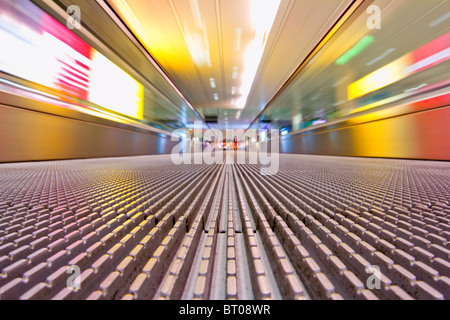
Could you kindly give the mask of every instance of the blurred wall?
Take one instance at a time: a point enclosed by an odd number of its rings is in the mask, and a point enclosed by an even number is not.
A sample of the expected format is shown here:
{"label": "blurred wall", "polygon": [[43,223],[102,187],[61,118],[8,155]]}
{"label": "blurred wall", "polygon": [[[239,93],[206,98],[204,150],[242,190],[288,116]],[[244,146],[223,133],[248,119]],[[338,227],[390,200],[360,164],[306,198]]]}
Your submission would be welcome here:
{"label": "blurred wall", "polygon": [[365,121],[355,124],[350,122],[336,128],[332,126],[324,126],[318,129],[291,135],[281,139],[280,152],[289,153],[346,156],[396,158],[442,160],[450,160],[450,106],[428,110]]}
{"label": "blurred wall", "polygon": [[0,162],[12,162],[100,157],[110,157],[159,154],[170,153],[173,146],[178,142],[171,142],[170,136],[165,138],[153,132],[141,132],[126,128],[120,128],[103,124],[56,115],[47,113],[0,105]]}

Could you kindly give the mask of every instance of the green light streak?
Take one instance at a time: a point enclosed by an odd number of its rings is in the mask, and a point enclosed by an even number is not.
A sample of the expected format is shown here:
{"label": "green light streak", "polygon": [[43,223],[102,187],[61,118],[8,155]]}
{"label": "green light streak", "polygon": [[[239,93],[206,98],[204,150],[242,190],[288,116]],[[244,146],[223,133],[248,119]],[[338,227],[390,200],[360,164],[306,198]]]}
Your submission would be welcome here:
{"label": "green light streak", "polygon": [[334,62],[338,65],[343,65],[345,64],[359,54],[367,47],[376,40],[375,39],[374,37],[370,35],[364,37],[356,44],[349,50],[338,59]]}

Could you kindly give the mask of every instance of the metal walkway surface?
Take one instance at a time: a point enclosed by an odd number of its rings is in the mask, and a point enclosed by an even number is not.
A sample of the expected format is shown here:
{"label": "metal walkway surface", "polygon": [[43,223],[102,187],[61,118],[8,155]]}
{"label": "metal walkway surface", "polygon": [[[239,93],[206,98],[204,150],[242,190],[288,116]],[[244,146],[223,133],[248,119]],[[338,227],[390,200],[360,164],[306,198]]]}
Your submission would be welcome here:
{"label": "metal walkway surface", "polygon": [[0,164],[0,299],[313,299],[450,299],[450,163],[439,162],[294,155],[280,155],[280,171],[275,175],[261,175],[261,166],[245,164],[173,165],[169,156],[152,156],[7,164]]}

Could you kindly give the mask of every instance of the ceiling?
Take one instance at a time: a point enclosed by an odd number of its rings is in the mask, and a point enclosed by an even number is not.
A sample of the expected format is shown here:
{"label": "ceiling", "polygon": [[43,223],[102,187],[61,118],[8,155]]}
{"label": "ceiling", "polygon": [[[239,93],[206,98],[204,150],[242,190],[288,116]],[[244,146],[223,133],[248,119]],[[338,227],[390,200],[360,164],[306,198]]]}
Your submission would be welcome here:
{"label": "ceiling", "polygon": [[96,0],[108,4],[125,23],[177,87],[192,106],[204,117],[218,116],[218,123],[209,127],[218,129],[235,128],[246,129],[255,119],[350,4],[351,0],[320,0],[316,1],[304,0]]}

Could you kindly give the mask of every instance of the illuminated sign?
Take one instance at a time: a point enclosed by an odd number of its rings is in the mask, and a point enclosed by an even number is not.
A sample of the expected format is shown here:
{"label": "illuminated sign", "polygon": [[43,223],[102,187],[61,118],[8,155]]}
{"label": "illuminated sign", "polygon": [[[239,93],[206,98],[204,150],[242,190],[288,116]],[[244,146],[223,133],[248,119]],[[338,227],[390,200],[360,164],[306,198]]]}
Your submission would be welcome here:
{"label": "illuminated sign", "polygon": [[434,40],[422,47],[412,52],[407,54],[383,67],[371,73],[359,80],[353,83],[348,86],[348,99],[352,100],[385,87],[407,77],[408,76],[436,65],[446,60],[450,59],[450,31],[442,36]]}
{"label": "illuminated sign", "polygon": [[29,2],[22,0],[5,0],[0,3],[0,42],[2,46],[0,53],[0,70],[2,71],[56,90],[61,93],[61,98],[66,95],[94,103],[102,107],[133,118],[143,119],[143,104],[144,90],[143,86],[100,53],[84,42],[64,26]]}
{"label": "illuminated sign", "polygon": [[139,119],[143,119],[143,86],[101,54],[94,50],[92,58],[92,63],[90,80],[89,101],[97,104],[101,106],[108,106],[108,109]]}

